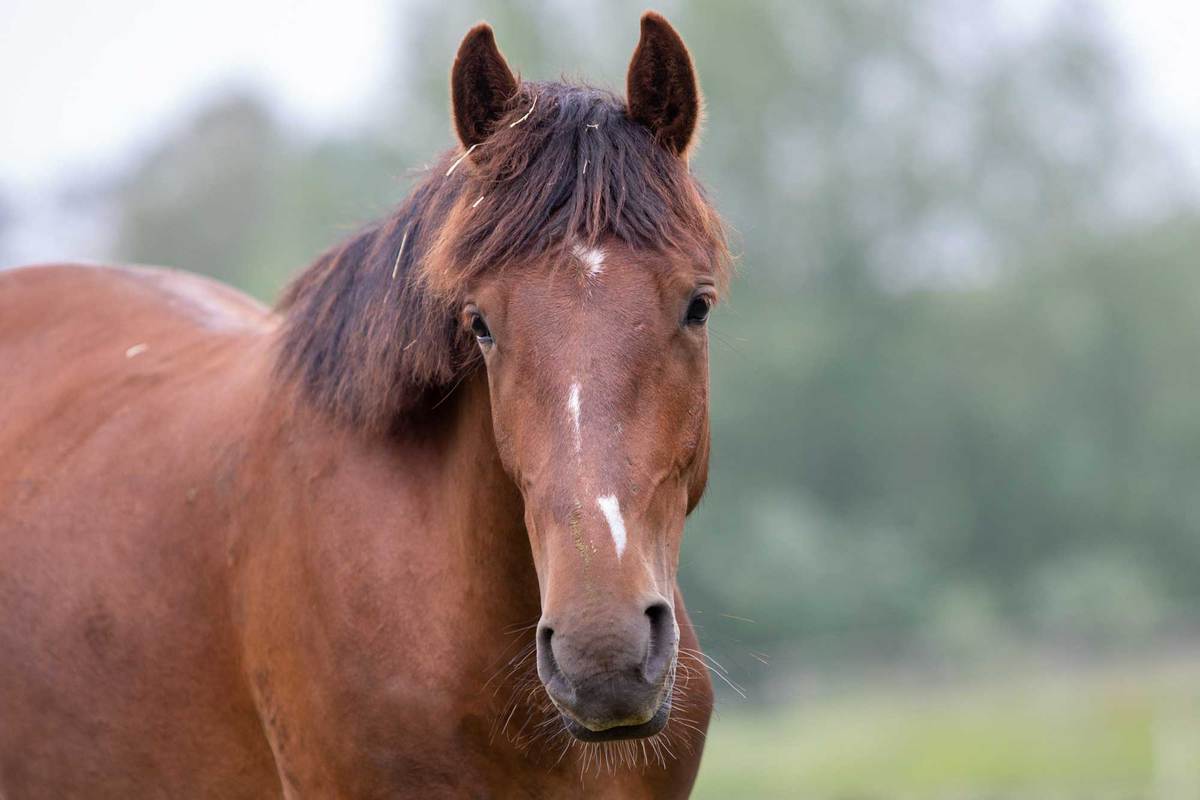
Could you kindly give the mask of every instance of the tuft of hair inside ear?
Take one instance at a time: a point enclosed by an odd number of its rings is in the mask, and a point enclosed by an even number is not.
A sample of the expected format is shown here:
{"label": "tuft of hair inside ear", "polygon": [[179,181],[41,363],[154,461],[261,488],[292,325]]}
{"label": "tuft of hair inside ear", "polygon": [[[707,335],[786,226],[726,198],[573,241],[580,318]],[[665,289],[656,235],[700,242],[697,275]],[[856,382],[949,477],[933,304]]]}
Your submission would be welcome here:
{"label": "tuft of hair inside ear", "polygon": [[631,117],[651,130],[658,142],[675,154],[684,156],[694,139],[701,115],[701,97],[691,57],[681,37],[662,16],[648,11],[641,20],[641,37],[631,60],[627,78],[627,98]]}
{"label": "tuft of hair inside ear", "polygon": [[498,48],[491,26],[480,24],[467,33],[461,44],[451,71],[451,97],[455,128],[459,139],[465,148],[477,147],[493,132],[499,119],[504,115],[512,98],[517,94],[519,84]]}

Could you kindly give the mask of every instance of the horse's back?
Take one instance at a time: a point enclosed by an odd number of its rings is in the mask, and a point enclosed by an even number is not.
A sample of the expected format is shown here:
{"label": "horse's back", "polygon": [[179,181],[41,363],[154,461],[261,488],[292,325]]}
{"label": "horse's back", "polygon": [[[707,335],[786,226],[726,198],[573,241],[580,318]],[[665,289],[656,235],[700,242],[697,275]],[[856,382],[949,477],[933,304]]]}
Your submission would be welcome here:
{"label": "horse's back", "polygon": [[[211,780],[209,794],[234,795],[227,775],[261,773],[266,753],[254,751],[252,707],[238,694],[236,638],[228,623],[223,541],[229,506],[220,482],[236,460],[238,418],[261,384],[271,317],[264,307],[231,289],[185,272],[62,265],[0,271],[0,484],[0,698],[0,796],[136,796],[152,788],[127,781],[133,774],[158,776],[152,794],[187,780]],[[105,769],[121,763],[144,765],[137,770]],[[184,730],[167,722],[174,717],[191,721]],[[218,752],[236,763],[211,763]]]}
{"label": "horse's back", "polygon": [[75,335],[136,333],[138,324],[150,323],[165,329],[223,331],[252,330],[268,323],[269,310],[260,303],[230,287],[195,274],[159,268],[64,264],[42,265],[0,270],[0,347],[7,348],[23,341],[43,339],[47,334]]}
{"label": "horse's back", "polygon": [[120,417],[146,415],[162,418],[167,408],[159,406],[164,395],[177,394],[170,407],[187,407],[187,383],[229,361],[232,349],[254,345],[271,326],[269,312],[262,305],[231,288],[189,273],[138,267],[101,267],[78,265],[53,265],[0,270],[0,441],[5,452],[71,447]]}
{"label": "horse's back", "polygon": [[0,270],[0,362],[6,366],[0,373],[0,405],[6,406],[21,396],[40,395],[63,375],[86,376],[92,381],[91,394],[111,380],[121,381],[121,364],[156,349],[172,352],[242,336],[252,336],[269,325],[269,311],[252,299],[222,284],[185,272],[139,267],[108,267],[77,265],[49,265]]}

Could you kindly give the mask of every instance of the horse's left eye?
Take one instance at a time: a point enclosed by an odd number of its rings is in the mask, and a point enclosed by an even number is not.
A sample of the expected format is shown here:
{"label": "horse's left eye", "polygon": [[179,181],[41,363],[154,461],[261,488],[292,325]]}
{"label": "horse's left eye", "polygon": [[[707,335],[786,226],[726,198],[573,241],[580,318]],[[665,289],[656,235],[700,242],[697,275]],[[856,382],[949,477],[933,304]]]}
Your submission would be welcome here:
{"label": "horse's left eye", "polygon": [[711,299],[705,295],[697,295],[691,301],[686,312],[685,321],[688,325],[701,325],[705,323],[711,309]]}

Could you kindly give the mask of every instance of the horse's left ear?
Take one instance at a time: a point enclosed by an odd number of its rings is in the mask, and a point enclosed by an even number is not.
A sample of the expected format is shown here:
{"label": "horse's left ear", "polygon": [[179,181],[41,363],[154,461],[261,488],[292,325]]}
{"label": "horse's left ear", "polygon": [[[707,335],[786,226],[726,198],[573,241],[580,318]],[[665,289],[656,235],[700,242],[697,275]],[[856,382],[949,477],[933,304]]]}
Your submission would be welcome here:
{"label": "horse's left ear", "polygon": [[484,141],[506,109],[508,101],[518,92],[518,82],[498,48],[491,26],[481,23],[470,30],[461,42],[451,73],[451,90],[453,117],[457,133],[464,147],[469,148]]}
{"label": "horse's left ear", "polygon": [[698,126],[701,112],[700,92],[690,55],[681,37],[662,15],[648,11],[642,16],[640,39],[631,61],[627,78],[627,98],[630,116],[650,129],[657,140],[675,154],[685,155]]}

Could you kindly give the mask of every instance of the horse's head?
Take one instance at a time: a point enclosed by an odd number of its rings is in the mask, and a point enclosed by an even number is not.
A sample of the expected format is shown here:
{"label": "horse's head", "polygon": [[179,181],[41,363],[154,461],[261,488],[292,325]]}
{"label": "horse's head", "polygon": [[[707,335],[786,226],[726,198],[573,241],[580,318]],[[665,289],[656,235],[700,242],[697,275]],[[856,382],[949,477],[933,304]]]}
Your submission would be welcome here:
{"label": "horse's head", "polygon": [[700,113],[698,88],[688,52],[678,34],[659,16],[647,13],[629,71],[627,104],[601,92],[553,84],[520,84],[512,75],[486,26],[473,29],[463,41],[451,77],[456,130],[471,160],[465,201],[456,207],[475,253],[488,253],[487,239],[503,240],[499,247],[539,236],[553,243],[495,269],[479,269],[462,295],[461,322],[476,341],[487,371],[494,434],[503,465],[524,496],[526,525],[540,586],[542,614],[536,636],[538,675],[573,735],[589,741],[653,735],[667,722],[678,643],[674,587],[685,518],[705,490],[709,446],[707,317],[717,298],[725,252],[718,225],[689,173],[686,159]]}

